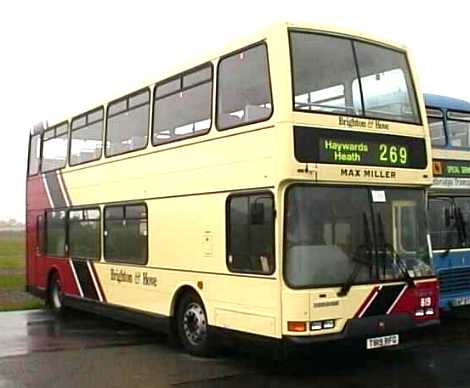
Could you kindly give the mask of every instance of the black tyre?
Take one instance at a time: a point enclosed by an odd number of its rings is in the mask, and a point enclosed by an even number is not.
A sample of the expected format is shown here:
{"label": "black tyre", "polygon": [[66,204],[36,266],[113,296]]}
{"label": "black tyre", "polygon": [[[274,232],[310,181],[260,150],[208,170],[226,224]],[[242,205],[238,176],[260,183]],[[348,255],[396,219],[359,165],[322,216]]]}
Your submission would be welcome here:
{"label": "black tyre", "polygon": [[60,279],[57,273],[53,273],[49,281],[48,290],[48,298],[47,300],[49,308],[55,313],[63,313],[65,309],[63,303],[64,298]]}
{"label": "black tyre", "polygon": [[177,335],[180,343],[189,354],[202,357],[211,355],[213,351],[213,342],[211,332],[208,324],[206,311],[202,302],[196,294],[192,293],[188,293],[183,296],[178,306],[176,314],[176,323]]}

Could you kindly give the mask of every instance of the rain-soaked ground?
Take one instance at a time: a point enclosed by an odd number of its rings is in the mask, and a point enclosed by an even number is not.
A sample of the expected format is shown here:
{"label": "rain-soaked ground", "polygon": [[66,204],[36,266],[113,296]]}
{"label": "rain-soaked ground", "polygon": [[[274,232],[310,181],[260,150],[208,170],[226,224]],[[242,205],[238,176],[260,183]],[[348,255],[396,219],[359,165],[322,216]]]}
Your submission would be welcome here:
{"label": "rain-soaked ground", "polygon": [[218,358],[200,359],[186,355],[167,343],[166,337],[128,325],[82,313],[74,313],[60,319],[45,311],[24,312],[0,313],[0,388],[13,387],[182,387],[239,387],[243,388],[280,387],[381,387],[470,387],[470,319],[465,317],[446,319],[440,327],[429,331],[395,348],[371,352],[361,351],[356,348],[328,347],[316,348],[311,351],[291,354],[284,358],[273,357],[274,350],[269,347],[239,343],[222,351]]}

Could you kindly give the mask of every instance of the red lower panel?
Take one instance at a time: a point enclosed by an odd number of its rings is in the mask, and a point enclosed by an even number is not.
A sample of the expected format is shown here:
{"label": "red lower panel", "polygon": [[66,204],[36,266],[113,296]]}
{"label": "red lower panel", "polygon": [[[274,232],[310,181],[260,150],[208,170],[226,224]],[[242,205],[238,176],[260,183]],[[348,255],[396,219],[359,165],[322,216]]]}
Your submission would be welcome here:
{"label": "red lower panel", "polygon": [[[403,313],[410,313],[416,321],[434,320],[438,317],[439,295],[438,283],[435,279],[429,282],[417,283],[415,287],[408,287],[404,292],[391,311],[390,314]],[[435,315],[430,316],[416,317],[414,312],[421,307],[420,304],[421,298],[425,298],[427,297],[431,297],[432,305],[434,307]]]}
{"label": "red lower panel", "polygon": [[53,268],[59,273],[63,292],[72,295],[80,296],[78,288],[72,269],[70,262],[68,259],[44,257],[40,257],[38,260],[43,260],[43,264],[45,269],[44,274],[37,285],[42,288],[47,288],[47,283],[48,275]]}

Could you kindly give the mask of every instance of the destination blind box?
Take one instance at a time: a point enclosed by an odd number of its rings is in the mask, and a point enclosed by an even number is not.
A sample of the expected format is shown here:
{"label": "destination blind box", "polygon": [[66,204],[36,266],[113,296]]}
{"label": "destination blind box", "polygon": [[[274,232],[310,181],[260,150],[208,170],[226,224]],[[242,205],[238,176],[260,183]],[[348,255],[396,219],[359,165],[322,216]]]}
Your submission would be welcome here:
{"label": "destination blind box", "polygon": [[426,149],[424,139],[382,134],[376,134],[328,129],[294,126],[294,137],[295,157],[299,162],[306,163],[340,164],[406,168],[423,169],[427,167]]}

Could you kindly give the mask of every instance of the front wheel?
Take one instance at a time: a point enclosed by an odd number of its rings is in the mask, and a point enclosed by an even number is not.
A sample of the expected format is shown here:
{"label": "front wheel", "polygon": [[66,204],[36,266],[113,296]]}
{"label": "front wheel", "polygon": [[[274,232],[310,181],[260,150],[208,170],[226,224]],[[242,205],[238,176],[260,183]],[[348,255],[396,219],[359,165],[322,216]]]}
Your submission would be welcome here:
{"label": "front wheel", "polygon": [[206,312],[203,303],[197,295],[191,293],[185,295],[179,304],[177,314],[177,332],[180,343],[188,353],[198,356],[207,356],[211,354],[213,350],[212,338],[208,324]]}

